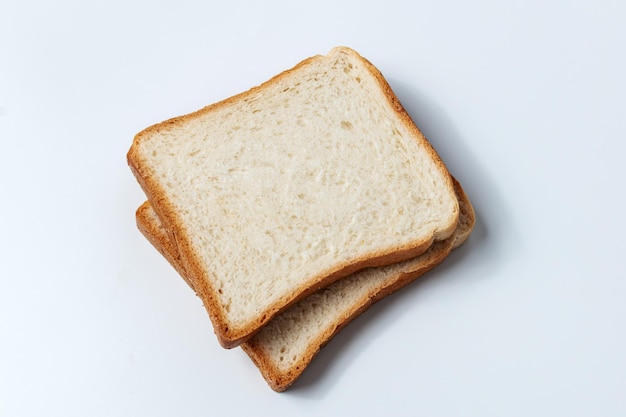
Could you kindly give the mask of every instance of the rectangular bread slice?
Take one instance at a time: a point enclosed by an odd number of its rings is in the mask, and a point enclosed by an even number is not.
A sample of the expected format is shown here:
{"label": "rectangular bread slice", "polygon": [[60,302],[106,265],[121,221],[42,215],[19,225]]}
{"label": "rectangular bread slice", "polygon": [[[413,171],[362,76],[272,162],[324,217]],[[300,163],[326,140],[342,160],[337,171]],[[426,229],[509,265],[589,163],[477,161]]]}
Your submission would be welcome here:
{"label": "rectangular bread slice", "polygon": [[319,288],[365,267],[388,265],[420,255],[435,241],[447,239],[456,227],[459,211],[450,176],[442,161],[406,113],[379,71],[350,48],[338,47],[323,56],[312,57],[255,88],[192,113],[152,126],[137,134],[127,155],[128,163],[174,243],[188,277],[204,303],[220,343],[229,349],[247,339],[279,312]]}
{"label": "rectangular bread slice", "polygon": [[[284,391],[298,378],[322,347],[344,326],[378,300],[411,282],[441,262],[450,251],[465,242],[472,230],[475,222],[474,212],[469,200],[459,184],[455,180],[455,187],[461,210],[457,228],[450,238],[433,244],[425,253],[413,259],[389,266],[364,270],[337,281],[305,298],[276,316],[241,346],[254,362],[271,388],[277,391]],[[166,258],[193,289],[194,287],[181,263],[175,246],[147,201],[136,212],[138,227],[159,252]]]}

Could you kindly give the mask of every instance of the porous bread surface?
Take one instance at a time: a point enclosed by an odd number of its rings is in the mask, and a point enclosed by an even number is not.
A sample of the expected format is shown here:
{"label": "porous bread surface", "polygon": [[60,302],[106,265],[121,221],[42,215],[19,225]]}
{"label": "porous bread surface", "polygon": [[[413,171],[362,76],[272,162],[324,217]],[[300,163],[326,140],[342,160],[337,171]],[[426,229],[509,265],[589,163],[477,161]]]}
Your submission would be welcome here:
{"label": "porous bread surface", "polygon": [[308,291],[351,272],[350,267],[388,264],[422,253],[433,241],[447,238],[456,226],[458,206],[446,168],[428,143],[410,120],[378,72],[369,63],[347,48],[336,48],[326,56],[313,57],[259,87],[194,113],[156,125],[137,135],[127,159],[177,245],[182,259],[212,318],[220,342],[229,347],[246,338],[279,311]]}
{"label": "porous bread surface", "polygon": [[[250,339],[241,345],[255,363],[270,386],[277,391],[282,391],[289,387],[301,374],[322,346],[330,340],[337,331],[376,300],[407,284],[429,270],[443,260],[450,250],[463,244],[470,234],[474,226],[475,220],[474,210],[467,196],[459,183],[455,179],[454,184],[461,210],[457,228],[449,239],[434,243],[424,254],[404,262],[383,267],[366,269],[335,282],[303,299],[272,319]],[[185,278],[186,273],[177,260],[177,255],[164,227],[146,201],[137,212],[137,222],[140,229],[148,239],[172,264],[193,289],[193,285]]]}

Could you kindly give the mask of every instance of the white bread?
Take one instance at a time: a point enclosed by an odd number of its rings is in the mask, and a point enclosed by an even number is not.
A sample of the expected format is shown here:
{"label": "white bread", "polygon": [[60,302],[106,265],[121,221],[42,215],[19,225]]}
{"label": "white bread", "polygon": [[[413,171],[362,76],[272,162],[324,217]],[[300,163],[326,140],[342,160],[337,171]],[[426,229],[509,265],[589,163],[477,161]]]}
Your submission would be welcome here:
{"label": "white bread", "polygon": [[[364,270],[337,281],[305,298],[271,320],[252,337],[241,345],[257,366],[272,389],[282,391],[288,388],[300,375],[319,351],[339,330],[376,301],[411,282],[441,262],[453,248],[460,246],[469,237],[475,222],[474,212],[469,200],[459,184],[455,180],[455,187],[461,210],[457,228],[452,236],[446,240],[434,243],[425,253],[413,259],[389,266]],[[174,267],[193,289],[193,284],[187,279],[186,272],[180,263],[176,248],[148,202],[138,209],[136,214],[138,227],[146,237]]]}
{"label": "white bread", "polygon": [[456,227],[459,211],[450,176],[442,161],[409,117],[378,70],[349,48],[334,48],[328,55],[311,57],[260,86],[196,112],[152,126],[137,135],[128,154],[129,165],[176,246],[184,269],[207,309],[220,344],[230,349],[247,339],[274,316],[303,297],[336,280],[365,267],[381,266],[412,258],[424,252],[435,241],[447,239]]}

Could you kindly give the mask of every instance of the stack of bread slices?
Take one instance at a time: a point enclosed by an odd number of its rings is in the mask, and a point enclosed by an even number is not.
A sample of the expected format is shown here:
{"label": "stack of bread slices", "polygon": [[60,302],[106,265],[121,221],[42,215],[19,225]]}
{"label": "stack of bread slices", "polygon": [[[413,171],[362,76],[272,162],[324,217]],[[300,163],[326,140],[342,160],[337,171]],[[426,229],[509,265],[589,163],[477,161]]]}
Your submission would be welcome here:
{"label": "stack of bread slices", "polygon": [[129,166],[148,197],[136,212],[138,227],[203,301],[220,344],[226,348],[243,347],[274,391],[284,391],[298,378],[316,354],[342,327],[376,301],[402,287],[442,262],[452,249],[465,242],[474,225],[474,213],[466,194],[398,101],[378,69],[350,48],[336,47],[326,55],[309,58],[259,86],[185,116],[174,118],[145,129],[136,136],[127,155]]}

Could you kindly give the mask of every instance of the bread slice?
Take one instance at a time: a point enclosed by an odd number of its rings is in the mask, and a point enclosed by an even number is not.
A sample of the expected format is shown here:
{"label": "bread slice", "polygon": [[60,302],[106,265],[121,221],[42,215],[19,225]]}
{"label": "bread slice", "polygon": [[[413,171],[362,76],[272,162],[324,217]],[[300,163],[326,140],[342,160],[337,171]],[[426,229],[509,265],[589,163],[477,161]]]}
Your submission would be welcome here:
{"label": "bread slice", "polygon": [[442,161],[409,117],[378,70],[351,49],[341,47],[331,50],[327,56],[314,56],[253,89],[200,110],[147,128],[136,136],[127,157],[129,165],[176,246],[187,275],[207,308],[220,344],[228,348],[240,344],[281,311],[315,290],[365,267],[382,266],[412,258],[424,252],[435,241],[447,239],[456,227],[459,211],[450,176]]}
{"label": "bread slice", "polygon": [[[241,346],[254,362],[272,389],[282,391],[288,388],[300,375],[319,351],[339,330],[376,301],[411,282],[441,262],[450,250],[463,244],[470,234],[475,222],[474,212],[470,202],[460,185],[455,180],[455,187],[461,210],[457,228],[452,236],[446,240],[434,243],[425,253],[413,259],[397,264],[384,267],[367,269],[337,281],[307,297],[272,319],[251,338]],[[136,212],[138,227],[146,237],[174,267],[193,289],[193,285],[179,261],[175,246],[169,239],[168,234],[147,201]]]}

